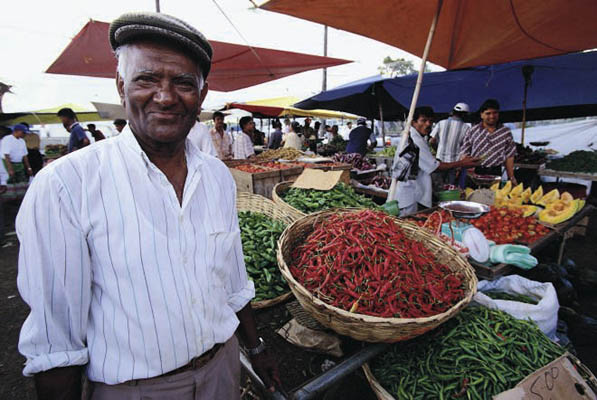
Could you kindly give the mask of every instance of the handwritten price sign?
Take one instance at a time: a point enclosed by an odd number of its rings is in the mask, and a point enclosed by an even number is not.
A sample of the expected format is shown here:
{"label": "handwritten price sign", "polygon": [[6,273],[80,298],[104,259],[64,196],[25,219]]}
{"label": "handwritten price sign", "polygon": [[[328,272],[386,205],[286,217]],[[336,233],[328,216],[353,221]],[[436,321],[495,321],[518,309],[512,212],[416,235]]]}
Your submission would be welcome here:
{"label": "handwritten price sign", "polygon": [[597,399],[595,394],[586,384],[584,380],[578,373],[565,355],[538,370],[523,380],[514,388],[498,395],[493,398],[496,400],[554,400],[567,399],[565,400],[589,399],[593,400]]}

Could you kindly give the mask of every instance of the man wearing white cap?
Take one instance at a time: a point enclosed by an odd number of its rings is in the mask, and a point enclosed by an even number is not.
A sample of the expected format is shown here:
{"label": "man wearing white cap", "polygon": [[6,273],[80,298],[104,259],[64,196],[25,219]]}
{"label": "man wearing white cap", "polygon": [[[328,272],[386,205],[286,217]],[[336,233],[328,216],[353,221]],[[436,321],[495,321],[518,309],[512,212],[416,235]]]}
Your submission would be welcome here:
{"label": "man wearing white cap", "polygon": [[[470,124],[464,122],[464,117],[469,113],[469,107],[467,103],[460,102],[455,105],[450,115],[447,119],[441,121],[436,125],[431,133],[431,138],[430,143],[433,147],[437,147],[437,151],[436,158],[443,162],[456,162],[459,158],[460,149],[466,130],[470,128]],[[456,172],[454,169],[443,171],[444,182],[448,184],[454,184]]]}

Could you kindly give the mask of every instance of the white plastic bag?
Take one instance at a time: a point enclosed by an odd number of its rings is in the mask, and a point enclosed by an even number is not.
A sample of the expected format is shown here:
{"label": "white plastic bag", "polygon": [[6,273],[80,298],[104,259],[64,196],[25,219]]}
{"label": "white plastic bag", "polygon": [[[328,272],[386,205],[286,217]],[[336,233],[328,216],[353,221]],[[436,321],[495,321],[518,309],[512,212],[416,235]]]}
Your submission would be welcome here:
{"label": "white plastic bag", "polygon": [[[543,283],[530,280],[517,275],[513,275],[500,278],[494,281],[482,281],[478,283],[478,291],[472,300],[477,303],[489,308],[498,309],[508,313],[518,319],[533,320],[538,326],[550,339],[555,340],[558,316],[559,304],[555,289],[551,283]],[[517,294],[530,296],[535,298],[539,301],[537,305],[530,304],[514,301],[493,299],[481,292],[497,290],[512,294]]]}

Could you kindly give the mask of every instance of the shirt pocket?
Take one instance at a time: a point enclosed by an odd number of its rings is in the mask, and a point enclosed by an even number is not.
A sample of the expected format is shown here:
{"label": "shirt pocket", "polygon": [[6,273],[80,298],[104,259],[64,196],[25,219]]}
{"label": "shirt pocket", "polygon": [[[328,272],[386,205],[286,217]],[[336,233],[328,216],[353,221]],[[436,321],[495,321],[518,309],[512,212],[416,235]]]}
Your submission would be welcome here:
{"label": "shirt pocket", "polygon": [[229,281],[230,275],[236,264],[236,260],[235,243],[240,234],[240,231],[213,231],[208,234],[207,246],[208,258],[208,269],[211,276],[215,278],[216,285],[225,288],[229,287]]}

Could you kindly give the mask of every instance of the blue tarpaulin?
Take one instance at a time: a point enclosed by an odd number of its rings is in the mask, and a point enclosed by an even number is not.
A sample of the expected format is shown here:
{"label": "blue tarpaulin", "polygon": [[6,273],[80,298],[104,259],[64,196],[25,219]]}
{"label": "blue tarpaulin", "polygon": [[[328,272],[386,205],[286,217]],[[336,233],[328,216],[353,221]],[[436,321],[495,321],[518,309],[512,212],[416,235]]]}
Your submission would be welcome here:
{"label": "blue tarpaulin", "polygon": [[[524,66],[532,66],[527,98],[527,120],[563,118],[597,115],[597,52],[586,52],[457,70],[425,73],[417,105],[429,105],[440,115],[449,113],[457,102],[466,102],[474,111],[488,98],[495,98],[501,103],[501,121],[522,121],[522,105],[524,94],[525,79],[522,72]],[[350,111],[341,108],[346,97],[352,96],[366,87],[383,87],[385,95],[389,94],[393,100],[382,102],[384,119],[392,119],[392,115],[404,115],[404,105],[409,105],[417,78],[415,74],[391,79],[376,78],[358,81],[320,94],[298,103],[299,108],[304,104],[312,108],[323,108],[318,102],[325,101],[325,109]],[[352,106],[350,112],[361,115],[357,103]],[[362,110],[370,109],[370,104],[362,104]]]}

